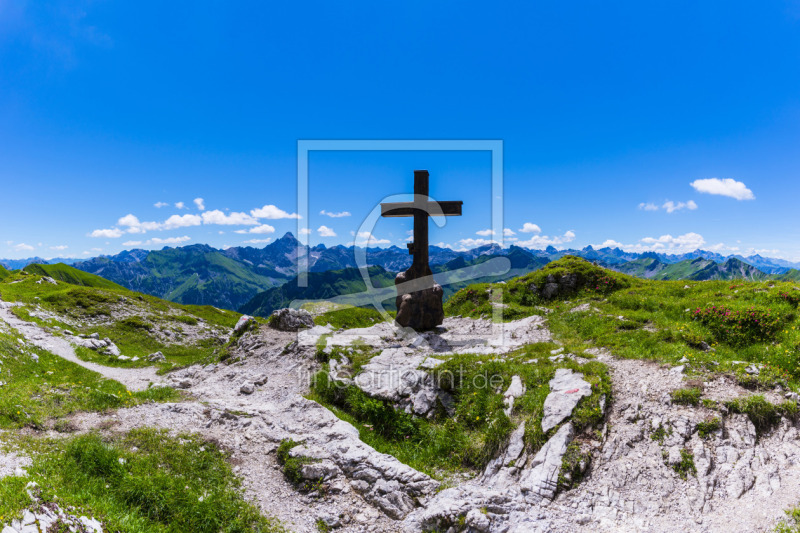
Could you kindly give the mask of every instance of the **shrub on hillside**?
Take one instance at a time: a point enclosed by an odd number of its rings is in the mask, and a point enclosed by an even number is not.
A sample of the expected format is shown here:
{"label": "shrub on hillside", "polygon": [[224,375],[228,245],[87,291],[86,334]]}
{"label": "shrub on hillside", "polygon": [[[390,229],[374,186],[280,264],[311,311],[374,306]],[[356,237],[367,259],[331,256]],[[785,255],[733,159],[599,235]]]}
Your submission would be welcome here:
{"label": "shrub on hillside", "polygon": [[781,316],[768,309],[752,306],[743,310],[736,310],[721,306],[712,306],[704,308],[697,308],[693,314],[693,318],[700,321],[710,329],[718,340],[736,346],[744,346],[772,340],[781,328],[783,320]]}
{"label": "shrub on hillside", "polygon": [[786,302],[796,307],[800,304],[800,292],[796,291],[795,292],[779,291],[777,295],[778,299]]}
{"label": "shrub on hillside", "polygon": [[572,256],[566,256],[561,259],[545,266],[541,269],[531,273],[519,279],[519,283],[525,283],[529,292],[535,296],[547,300],[558,297],[563,298],[582,292],[605,295],[626,287],[630,286],[630,281],[625,276],[590,263],[584,259]]}

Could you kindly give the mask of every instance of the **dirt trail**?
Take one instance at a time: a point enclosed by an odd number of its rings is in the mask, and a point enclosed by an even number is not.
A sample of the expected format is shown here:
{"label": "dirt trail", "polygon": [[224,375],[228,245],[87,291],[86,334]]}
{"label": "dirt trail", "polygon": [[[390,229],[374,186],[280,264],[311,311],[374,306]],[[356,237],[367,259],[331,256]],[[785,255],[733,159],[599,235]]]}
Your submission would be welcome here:
{"label": "dirt trail", "polygon": [[[648,531],[670,533],[674,531],[745,532],[770,530],[800,494],[800,433],[796,425],[785,420],[769,434],[758,435],[746,416],[672,404],[668,392],[686,385],[680,372],[648,361],[615,358],[601,350],[593,350],[595,357],[610,366],[614,392],[602,438],[597,437],[595,457],[586,478],[575,489],[559,494],[554,501],[521,507],[501,498],[491,505],[481,504],[477,509],[491,509],[479,531],[502,532]],[[125,431],[144,426],[164,428],[174,432],[196,432],[230,450],[236,471],[242,476],[247,493],[265,513],[278,517],[294,532],[317,532],[317,520],[325,520],[343,533],[398,532],[406,525],[392,518],[405,516],[404,501],[427,508],[436,504],[436,482],[362,443],[356,430],[319,405],[304,398],[312,374],[320,367],[314,357],[314,348],[296,344],[297,335],[264,328],[240,338],[235,355],[242,359],[230,365],[195,366],[174,372],[164,382],[189,391],[196,400],[175,404],[147,404],[111,413],[79,413],[72,418],[79,430]],[[324,492],[303,493],[285,479],[274,452],[278,444],[288,437],[320,452],[324,466],[333,473]],[[134,388],[159,379],[151,369],[115,369],[78,361],[69,343],[13,316],[8,309],[0,309],[0,317],[41,347]],[[704,385],[707,398],[722,400],[751,393],[722,376]],[[682,452],[691,452],[697,471],[682,480],[669,463]],[[722,427],[704,440],[698,436],[698,424],[714,417],[722,418]],[[656,428],[664,426],[664,438],[659,442],[651,437]],[[777,394],[767,393],[769,401],[780,401]]]}
{"label": "dirt trail", "polygon": [[90,370],[98,373],[109,379],[120,382],[132,391],[139,391],[147,389],[150,385],[163,384],[164,378],[156,374],[156,370],[152,367],[140,368],[119,368],[106,366],[81,360],[76,354],[73,346],[66,339],[52,335],[36,324],[22,320],[14,315],[6,302],[6,306],[0,306],[0,319],[20,333],[28,341],[38,347]]}
{"label": "dirt trail", "polygon": [[[72,419],[81,432],[102,427],[104,431],[125,432],[133,428],[146,426],[167,429],[174,433],[195,432],[231,451],[235,471],[242,477],[247,495],[267,514],[278,517],[295,533],[313,533],[318,531],[317,521],[322,519],[336,525],[336,531],[344,533],[392,533],[398,531],[398,524],[353,488],[347,478],[341,475],[332,480],[324,493],[302,493],[286,479],[277,461],[275,451],[281,440],[288,438],[350,457],[359,464],[369,464],[374,475],[389,472],[395,475],[415,472],[393,458],[379,453],[359,440],[357,431],[325,408],[304,398],[312,372],[319,367],[313,357],[313,348],[284,350],[297,338],[296,334],[267,330],[258,335],[246,334],[239,346],[243,361],[229,365],[195,366],[172,373],[169,380],[187,389],[196,400],[174,404],[146,404],[112,413],[80,413]],[[268,380],[249,395],[239,392],[243,383],[250,383],[265,376]]]}

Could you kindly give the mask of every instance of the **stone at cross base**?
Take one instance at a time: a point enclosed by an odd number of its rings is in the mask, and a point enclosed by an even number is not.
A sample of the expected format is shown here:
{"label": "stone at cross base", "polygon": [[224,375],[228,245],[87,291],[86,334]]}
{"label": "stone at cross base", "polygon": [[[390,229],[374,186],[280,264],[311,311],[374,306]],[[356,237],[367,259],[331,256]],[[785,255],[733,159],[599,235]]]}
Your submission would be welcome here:
{"label": "stone at cross base", "polygon": [[[444,318],[443,303],[443,288],[434,281],[433,286],[417,291],[402,293],[399,287],[396,299],[397,315],[395,320],[399,325],[417,330],[428,330],[442,324]],[[396,276],[395,284],[399,285],[420,277],[412,267]]]}
{"label": "stone at cross base", "polygon": [[413,263],[409,269],[398,274],[395,280],[398,294],[396,299],[397,315],[395,321],[399,326],[412,328],[418,331],[432,329],[442,324],[444,318],[443,303],[443,288],[434,282],[428,259],[428,216],[460,216],[462,211],[462,201],[435,202],[429,199],[429,173],[425,170],[416,170],[414,174],[414,202],[406,202],[381,204],[383,217],[414,217],[413,243],[408,244],[409,253],[413,255]]}

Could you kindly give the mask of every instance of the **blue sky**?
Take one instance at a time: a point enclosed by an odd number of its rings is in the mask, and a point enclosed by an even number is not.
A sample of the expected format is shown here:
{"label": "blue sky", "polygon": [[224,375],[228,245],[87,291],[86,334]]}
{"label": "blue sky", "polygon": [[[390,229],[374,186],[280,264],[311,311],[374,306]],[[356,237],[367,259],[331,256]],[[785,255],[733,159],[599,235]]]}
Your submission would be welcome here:
{"label": "blue sky", "polygon": [[[800,2],[644,2],[512,3],[495,6],[474,2],[310,2],[221,4],[217,2],[0,2],[0,257],[86,257],[130,248],[199,243],[258,246],[296,228],[297,139],[501,139],[504,147],[504,213],[507,241],[535,247],[617,244],[631,250],[689,251],[698,248],[800,259],[799,193],[800,146]],[[313,153],[309,163],[310,243],[339,244],[355,241],[364,217],[387,195],[410,191],[414,168],[429,168],[434,198],[464,201],[464,216],[432,229],[431,242],[460,247],[481,243],[490,225],[490,159],[486,153]],[[381,220],[372,232],[374,243],[404,245],[410,220]]]}

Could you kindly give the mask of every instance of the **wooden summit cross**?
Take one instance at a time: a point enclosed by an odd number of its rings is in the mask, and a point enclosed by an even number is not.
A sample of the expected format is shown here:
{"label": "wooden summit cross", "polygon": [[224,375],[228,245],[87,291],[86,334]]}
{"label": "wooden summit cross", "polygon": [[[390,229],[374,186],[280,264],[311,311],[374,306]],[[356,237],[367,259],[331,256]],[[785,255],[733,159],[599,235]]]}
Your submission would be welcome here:
{"label": "wooden summit cross", "polygon": [[439,202],[431,201],[429,197],[429,171],[417,169],[414,173],[414,202],[381,203],[381,217],[414,217],[413,242],[408,244],[409,253],[413,255],[412,266],[406,271],[398,274],[395,281],[398,291],[397,301],[397,323],[405,327],[410,327],[417,330],[430,329],[442,323],[443,319],[442,299],[443,293],[441,286],[434,283],[429,263],[428,216],[462,216],[462,201],[449,201]]}

